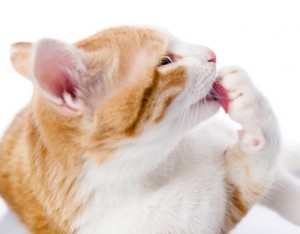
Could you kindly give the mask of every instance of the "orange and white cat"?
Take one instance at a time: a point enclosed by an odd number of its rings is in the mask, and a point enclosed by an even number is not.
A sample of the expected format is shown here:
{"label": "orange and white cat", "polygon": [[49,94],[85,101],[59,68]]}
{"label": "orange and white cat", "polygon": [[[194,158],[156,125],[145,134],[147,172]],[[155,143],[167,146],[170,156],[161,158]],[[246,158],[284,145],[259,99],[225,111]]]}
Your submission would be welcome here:
{"label": "orange and white cat", "polygon": [[[213,52],[205,47],[187,44],[160,30],[137,27],[118,27],[102,31],[75,44],[71,44],[51,39],[45,39],[32,43],[17,43],[12,46],[11,58],[14,68],[33,83],[35,88],[31,102],[16,118],[4,136],[0,146],[0,193],[31,233],[81,233],[86,234],[105,233],[191,233],[216,234],[229,232],[256,202],[262,201],[291,221],[300,225],[300,201],[300,183],[279,166],[280,136],[277,122],[269,103],[251,82],[245,71],[238,67],[224,67],[216,75],[216,58]],[[214,116],[221,105],[233,120],[243,128],[237,132]]]}

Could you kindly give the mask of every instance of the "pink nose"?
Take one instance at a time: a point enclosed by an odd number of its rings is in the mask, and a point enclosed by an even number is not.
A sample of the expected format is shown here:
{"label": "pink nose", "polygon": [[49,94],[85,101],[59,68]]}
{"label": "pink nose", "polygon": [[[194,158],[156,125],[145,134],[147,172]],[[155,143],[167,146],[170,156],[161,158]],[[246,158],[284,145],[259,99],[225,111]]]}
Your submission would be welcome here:
{"label": "pink nose", "polygon": [[216,62],[217,59],[215,54],[213,53],[212,52],[211,57],[208,61],[209,62],[217,63]]}

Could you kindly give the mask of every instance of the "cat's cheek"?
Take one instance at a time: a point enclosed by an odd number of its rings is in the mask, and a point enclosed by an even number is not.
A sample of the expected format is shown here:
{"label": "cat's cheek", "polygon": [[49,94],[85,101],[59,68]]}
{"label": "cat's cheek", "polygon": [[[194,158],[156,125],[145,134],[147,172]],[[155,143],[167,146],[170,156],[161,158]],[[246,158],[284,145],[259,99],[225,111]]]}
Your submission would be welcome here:
{"label": "cat's cheek", "polygon": [[216,69],[215,65],[207,64],[209,63],[204,63],[200,61],[193,58],[188,58],[183,61],[183,62],[186,72],[188,76],[188,83],[186,92],[190,101],[191,101],[191,104],[196,103],[206,97],[212,88],[213,84],[216,80]]}

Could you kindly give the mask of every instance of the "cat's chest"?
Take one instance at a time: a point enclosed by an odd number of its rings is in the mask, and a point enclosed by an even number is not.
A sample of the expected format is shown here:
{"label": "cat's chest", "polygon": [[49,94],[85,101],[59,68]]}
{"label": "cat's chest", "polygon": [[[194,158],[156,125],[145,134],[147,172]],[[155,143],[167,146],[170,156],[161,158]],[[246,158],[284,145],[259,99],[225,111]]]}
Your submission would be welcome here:
{"label": "cat's chest", "polygon": [[113,189],[109,191],[106,189],[95,190],[93,196],[75,221],[73,225],[80,233],[90,234],[96,233],[175,233],[179,231],[191,233],[206,233],[208,230],[214,233],[222,223],[224,212],[225,195],[223,182],[221,173],[211,170],[205,172],[195,171],[191,166],[189,171],[184,171],[178,174],[175,173],[171,181],[159,188],[147,188],[147,191],[141,192],[139,188],[124,185],[123,189],[117,190]]}
{"label": "cat's chest", "polygon": [[[219,194],[211,194],[214,196],[198,193],[192,189],[188,192],[200,197],[181,193],[178,189],[167,193],[163,192],[150,198],[135,201],[124,199],[124,204],[117,204],[104,208],[100,206],[94,200],[76,221],[75,225],[77,230],[81,233],[89,234],[96,233],[175,233],[179,231],[190,233],[204,233],[208,231],[213,231],[210,233],[216,233],[211,229],[218,230],[222,222],[224,213],[223,206],[224,208],[223,200],[220,195],[223,191],[218,188]],[[216,201],[217,196],[219,196]]]}
{"label": "cat's chest", "polygon": [[[79,193],[81,198],[85,197],[89,199],[72,225],[80,233],[91,234],[102,233],[179,233],[217,233],[223,224],[226,202],[226,194],[224,186],[224,167],[222,159],[225,144],[211,145],[215,138],[214,136],[211,141],[206,133],[201,137],[197,132],[179,144],[176,150],[172,151],[172,156],[154,172],[146,180],[142,178],[136,182],[124,181],[114,185],[115,177],[104,178],[108,171],[102,172],[95,167],[86,168],[85,174]],[[128,166],[132,171],[138,171],[138,164]],[[115,171],[121,172],[122,166]],[[103,186],[107,181],[113,182],[107,184]],[[159,174],[168,176],[158,176]],[[127,168],[126,172],[131,170]]]}

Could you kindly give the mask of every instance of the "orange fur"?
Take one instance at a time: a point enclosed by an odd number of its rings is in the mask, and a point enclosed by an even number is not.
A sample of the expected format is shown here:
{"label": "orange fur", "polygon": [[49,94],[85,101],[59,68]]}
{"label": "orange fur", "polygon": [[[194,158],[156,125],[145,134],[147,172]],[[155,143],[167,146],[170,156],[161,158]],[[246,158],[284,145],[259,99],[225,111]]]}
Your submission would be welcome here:
{"label": "orange fur", "polygon": [[[187,79],[184,68],[179,65],[165,73],[157,68],[162,56],[168,53],[167,48],[168,40],[155,30],[129,27],[121,27],[105,30],[74,44],[79,49],[85,52],[84,62],[88,72],[83,78],[83,82],[89,87],[86,97],[86,101],[90,108],[83,113],[67,115],[58,110],[62,107],[51,104],[37,88],[30,103],[16,118],[6,133],[0,145],[0,193],[11,207],[32,232],[41,234],[54,233],[72,233],[70,225],[84,206],[88,203],[90,198],[79,202],[74,199],[78,184],[78,176],[88,156],[98,164],[109,161],[122,142],[141,134],[146,126],[150,126],[162,121],[170,105],[185,87]],[[253,202],[248,200],[236,185],[228,181],[228,197],[229,201],[223,233],[231,229],[247,212]],[[30,66],[31,43],[17,43],[11,59],[16,71],[31,79]],[[253,188],[253,201],[259,196]]]}
{"label": "orange fur", "polygon": [[[230,154],[229,154],[227,150],[224,154],[224,161],[227,172],[228,173],[226,182],[227,196],[227,209],[223,228],[221,233],[227,233],[235,227],[235,225],[239,223],[252,207],[263,195],[267,189],[267,187],[260,183],[257,183],[253,177],[255,176],[250,170],[248,161],[249,159],[248,155],[241,149],[239,145],[235,145]],[[237,170],[233,169],[233,165],[243,168],[242,175],[237,175],[233,173]],[[234,179],[235,176],[239,176],[244,177],[243,184],[238,184]],[[231,162],[234,161],[234,163]]]}
{"label": "orange fur", "polygon": [[[19,42],[20,43],[16,43],[12,46],[11,53],[11,61],[16,71],[20,72],[19,73],[27,78],[30,78],[30,55],[32,47],[31,43]],[[13,49],[15,48],[19,48],[17,50]]]}
{"label": "orange fur", "polygon": [[[167,40],[155,31],[148,29],[121,27],[100,32],[73,45],[89,54],[85,61],[88,71],[85,82],[97,90],[91,92],[88,97],[92,107],[92,111],[74,116],[69,116],[57,111],[57,107],[47,101],[36,88],[30,103],[17,117],[6,133],[0,145],[0,193],[12,208],[33,233],[71,233],[69,225],[87,201],[75,202],[74,197],[79,173],[88,155],[94,155],[95,163],[104,163],[109,160],[119,143],[142,132],[144,125],[158,122],[164,117],[166,110],[179,91],[167,92],[173,89],[184,88],[186,76],[183,68],[179,67],[167,74],[160,73],[156,68],[161,58],[166,52]],[[20,73],[30,78],[28,57],[30,53],[31,44],[27,43],[14,44],[17,50],[13,53],[12,62],[16,70]],[[141,62],[136,57],[137,53],[146,58],[146,62]],[[99,80],[99,75],[104,73],[108,75]]]}

